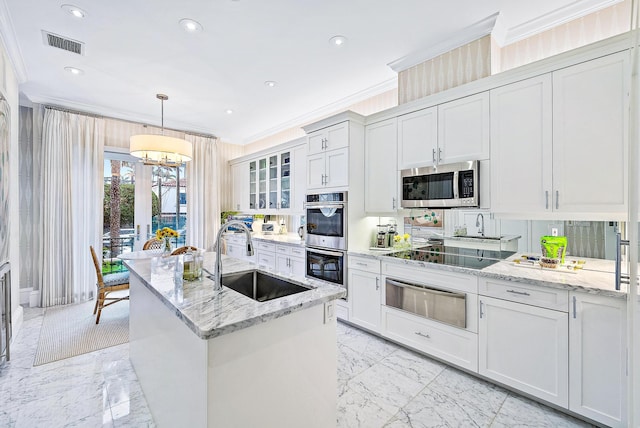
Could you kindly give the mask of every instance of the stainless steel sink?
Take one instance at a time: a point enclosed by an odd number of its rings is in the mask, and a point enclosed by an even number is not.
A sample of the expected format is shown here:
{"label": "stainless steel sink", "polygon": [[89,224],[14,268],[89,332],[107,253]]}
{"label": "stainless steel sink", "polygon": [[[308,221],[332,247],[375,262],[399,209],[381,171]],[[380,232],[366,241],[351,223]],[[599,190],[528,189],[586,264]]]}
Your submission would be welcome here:
{"label": "stainless steel sink", "polygon": [[222,275],[222,285],[253,299],[259,302],[262,302],[306,291],[311,289],[255,270],[252,271]]}

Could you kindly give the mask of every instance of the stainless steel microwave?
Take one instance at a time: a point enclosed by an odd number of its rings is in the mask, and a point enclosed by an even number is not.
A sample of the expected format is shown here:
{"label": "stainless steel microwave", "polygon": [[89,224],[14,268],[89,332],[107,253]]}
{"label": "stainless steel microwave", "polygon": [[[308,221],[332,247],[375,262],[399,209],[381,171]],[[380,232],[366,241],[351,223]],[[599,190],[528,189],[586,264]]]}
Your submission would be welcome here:
{"label": "stainless steel microwave", "polygon": [[402,194],[401,207],[406,208],[441,208],[464,207],[479,207],[479,161],[469,161],[464,162],[401,170]]}

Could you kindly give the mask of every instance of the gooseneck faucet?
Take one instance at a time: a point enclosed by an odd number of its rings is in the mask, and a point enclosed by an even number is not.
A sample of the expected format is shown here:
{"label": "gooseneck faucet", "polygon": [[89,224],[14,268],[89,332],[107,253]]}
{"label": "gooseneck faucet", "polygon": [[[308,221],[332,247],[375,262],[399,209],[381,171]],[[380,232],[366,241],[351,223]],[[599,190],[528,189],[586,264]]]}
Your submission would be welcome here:
{"label": "gooseneck faucet", "polygon": [[484,217],[482,213],[480,213],[477,215],[476,222],[476,227],[480,227],[480,235],[484,237],[485,234]]}
{"label": "gooseneck faucet", "polygon": [[217,235],[216,242],[216,254],[215,275],[214,292],[218,292],[222,290],[222,280],[221,245],[220,243],[222,234],[231,226],[238,226],[245,232],[247,243],[247,256],[252,256],[254,253],[254,249],[251,236],[251,232],[244,222],[237,220],[232,220],[222,225]]}

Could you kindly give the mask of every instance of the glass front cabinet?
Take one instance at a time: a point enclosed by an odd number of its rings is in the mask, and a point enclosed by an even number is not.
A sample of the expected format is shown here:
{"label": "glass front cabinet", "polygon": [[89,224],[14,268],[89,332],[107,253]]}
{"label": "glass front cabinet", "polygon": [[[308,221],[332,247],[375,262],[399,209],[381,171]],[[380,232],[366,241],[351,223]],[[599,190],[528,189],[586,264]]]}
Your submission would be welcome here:
{"label": "glass front cabinet", "polygon": [[248,174],[249,190],[248,194],[249,202],[248,206],[250,210],[256,210],[262,212],[273,212],[281,210],[291,210],[292,185],[291,180],[292,163],[291,150],[279,153],[271,154],[263,158],[255,159],[248,162]]}

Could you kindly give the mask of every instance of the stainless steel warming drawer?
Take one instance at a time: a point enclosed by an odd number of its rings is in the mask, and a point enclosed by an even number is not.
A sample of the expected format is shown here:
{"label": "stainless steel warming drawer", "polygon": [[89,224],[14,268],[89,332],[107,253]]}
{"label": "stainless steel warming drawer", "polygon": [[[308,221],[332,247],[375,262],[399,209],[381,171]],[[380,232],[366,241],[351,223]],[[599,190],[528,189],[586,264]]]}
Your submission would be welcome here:
{"label": "stainless steel warming drawer", "polygon": [[425,318],[430,319],[461,328],[466,328],[466,294],[462,293],[428,287],[423,285],[406,283],[398,280],[387,278],[385,286],[386,288],[386,306],[393,307]]}

